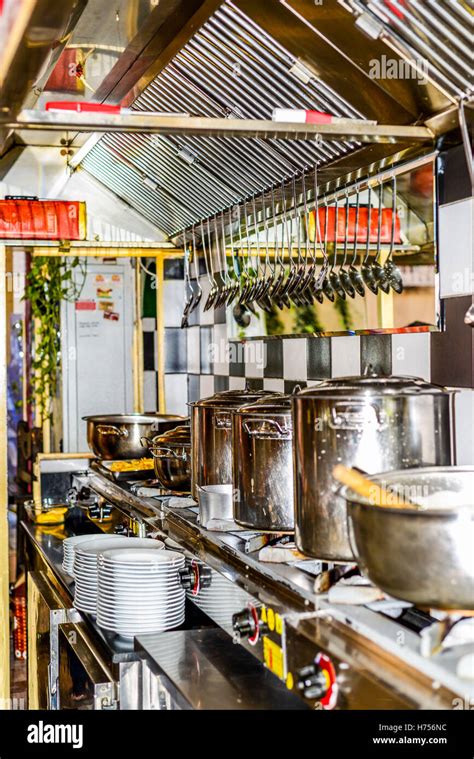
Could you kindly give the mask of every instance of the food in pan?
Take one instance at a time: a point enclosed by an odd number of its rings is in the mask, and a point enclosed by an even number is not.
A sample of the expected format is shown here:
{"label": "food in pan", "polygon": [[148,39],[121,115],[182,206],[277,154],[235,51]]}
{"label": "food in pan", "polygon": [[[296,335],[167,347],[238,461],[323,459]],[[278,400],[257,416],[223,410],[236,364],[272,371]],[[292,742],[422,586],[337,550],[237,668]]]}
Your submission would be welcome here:
{"label": "food in pan", "polygon": [[153,470],[153,458],[139,458],[141,459],[123,460],[112,462],[108,467],[111,472],[141,471],[144,470]]}

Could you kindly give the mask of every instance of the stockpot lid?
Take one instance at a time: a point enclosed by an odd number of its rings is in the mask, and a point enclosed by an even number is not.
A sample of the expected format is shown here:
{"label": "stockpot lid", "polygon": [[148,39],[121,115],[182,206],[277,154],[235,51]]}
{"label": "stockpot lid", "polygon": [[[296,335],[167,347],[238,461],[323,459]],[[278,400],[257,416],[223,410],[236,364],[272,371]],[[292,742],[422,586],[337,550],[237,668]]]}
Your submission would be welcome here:
{"label": "stockpot lid", "polygon": [[274,414],[286,414],[291,412],[291,395],[287,395],[279,392],[261,398],[251,404],[247,404],[238,408],[235,412],[242,415],[247,414],[269,415]]}
{"label": "stockpot lid", "polygon": [[83,421],[99,424],[150,424],[162,422],[177,421],[181,421],[185,422],[188,418],[179,415],[167,414],[163,414],[156,412],[148,413],[111,414],[99,415],[90,415],[82,417]]}
{"label": "stockpot lid", "polygon": [[303,390],[296,394],[295,398],[316,398],[322,396],[379,396],[387,395],[391,396],[412,395],[446,395],[454,392],[441,386],[430,383],[419,377],[382,375],[371,374],[373,375],[342,377],[326,380],[317,385]]}
{"label": "stockpot lid", "polygon": [[231,410],[238,407],[252,403],[263,397],[271,395],[270,391],[259,391],[246,388],[239,390],[232,390],[220,392],[208,398],[202,399],[194,403],[188,404],[194,407],[222,409],[223,410]]}
{"label": "stockpot lid", "polygon": [[191,442],[191,438],[190,427],[187,425],[181,425],[165,432],[152,438],[150,448],[163,447],[177,447],[190,446]]}

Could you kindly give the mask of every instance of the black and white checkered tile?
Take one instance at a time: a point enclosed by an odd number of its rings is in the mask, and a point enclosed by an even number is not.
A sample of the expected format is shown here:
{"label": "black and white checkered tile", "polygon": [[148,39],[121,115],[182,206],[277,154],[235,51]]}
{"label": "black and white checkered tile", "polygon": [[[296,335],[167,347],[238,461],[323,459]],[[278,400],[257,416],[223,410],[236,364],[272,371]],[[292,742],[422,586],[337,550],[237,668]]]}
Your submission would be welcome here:
{"label": "black and white checkered tile", "polygon": [[[222,390],[244,388],[247,382],[252,387],[290,393],[295,386],[313,385],[322,379],[364,374],[370,370],[389,374],[418,376],[430,381],[459,389],[456,398],[456,431],[458,463],[474,463],[474,330],[464,324],[464,315],[473,299],[473,263],[472,224],[474,205],[461,148],[454,148],[439,157],[439,194],[440,202],[439,225],[440,289],[445,332],[327,337],[321,338],[271,338],[264,340],[251,340],[244,343],[228,342],[225,308],[205,312],[203,307],[209,291],[207,276],[200,277],[203,296],[187,330],[180,330],[183,295],[182,273],[174,269],[174,279],[165,279],[165,310],[166,398],[168,411],[186,413],[186,404]],[[152,385],[147,368],[145,381]]]}

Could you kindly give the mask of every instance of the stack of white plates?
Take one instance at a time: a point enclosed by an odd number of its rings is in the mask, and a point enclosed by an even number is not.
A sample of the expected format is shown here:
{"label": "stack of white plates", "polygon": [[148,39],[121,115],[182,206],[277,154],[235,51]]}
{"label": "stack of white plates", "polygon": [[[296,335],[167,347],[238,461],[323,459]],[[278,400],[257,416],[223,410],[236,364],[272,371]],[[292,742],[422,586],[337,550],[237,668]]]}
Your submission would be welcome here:
{"label": "stack of white plates", "polygon": [[74,602],[76,609],[96,615],[97,609],[98,571],[98,556],[108,549],[131,548],[141,550],[149,549],[154,553],[164,549],[164,543],[152,539],[140,538],[134,538],[123,536],[115,536],[115,540],[98,540],[81,543],[75,549],[73,573],[75,582],[75,593]]}
{"label": "stack of white plates", "polygon": [[97,622],[100,627],[124,637],[133,637],[139,634],[158,632],[179,627],[185,620],[185,592],[182,586],[179,571],[185,564],[184,555],[168,550],[161,552],[120,548],[116,550],[105,550],[99,558],[99,575],[97,609]]}
{"label": "stack of white plates", "polygon": [[249,601],[256,606],[260,605],[252,596],[214,570],[211,570],[211,583],[209,587],[199,589],[198,593],[193,595],[192,591],[187,591],[187,595],[198,607],[221,627],[231,633],[232,631],[232,618],[234,614],[244,610]]}
{"label": "stack of white plates", "polygon": [[96,534],[80,535],[67,538],[63,540],[63,560],[62,567],[65,572],[72,577],[74,576],[74,557],[76,547],[83,543],[88,543],[99,540],[103,541],[110,540],[116,540],[121,537],[126,539],[126,536],[118,536],[114,534],[108,534],[98,533]]}

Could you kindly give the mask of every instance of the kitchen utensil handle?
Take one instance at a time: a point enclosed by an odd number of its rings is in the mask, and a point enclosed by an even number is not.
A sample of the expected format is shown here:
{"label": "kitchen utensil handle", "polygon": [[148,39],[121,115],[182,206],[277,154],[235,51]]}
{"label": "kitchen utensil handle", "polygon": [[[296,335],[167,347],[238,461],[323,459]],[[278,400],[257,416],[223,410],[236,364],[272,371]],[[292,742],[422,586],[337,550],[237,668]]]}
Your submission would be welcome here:
{"label": "kitchen utensil handle", "polygon": [[384,412],[376,406],[370,403],[356,402],[353,401],[349,402],[338,402],[331,408],[331,412],[328,424],[332,429],[353,430],[357,430],[372,425],[380,430],[386,427],[386,420]]}
{"label": "kitchen utensil handle", "polygon": [[[243,424],[245,430],[249,436],[256,437],[261,437],[277,439],[288,439],[292,432],[291,428],[284,427],[276,420],[265,417],[253,417],[252,420],[245,421]],[[267,431],[262,431],[261,426],[257,428],[252,428],[252,423],[254,422],[259,424],[264,423],[275,429],[277,434]]]}
{"label": "kitchen utensil handle", "polygon": [[372,505],[376,506],[392,508],[416,508],[417,504],[404,499],[394,492],[387,490],[357,470],[338,464],[333,468],[333,476],[339,482],[348,487],[360,496],[368,500]]}
{"label": "kitchen utensil handle", "polygon": [[172,458],[185,461],[187,457],[185,451],[181,454],[177,454],[174,450],[166,447],[160,446],[150,447],[150,451],[153,457],[159,459],[163,459]]}
{"label": "kitchen utensil handle", "polygon": [[221,413],[219,414],[215,414],[213,418],[213,422],[214,426],[218,429],[231,429],[231,418],[230,414],[226,413]]}
{"label": "kitchen utensil handle", "polygon": [[128,437],[128,431],[125,427],[119,428],[113,425],[98,425],[96,428],[97,433],[103,435],[110,435],[122,437]]}

